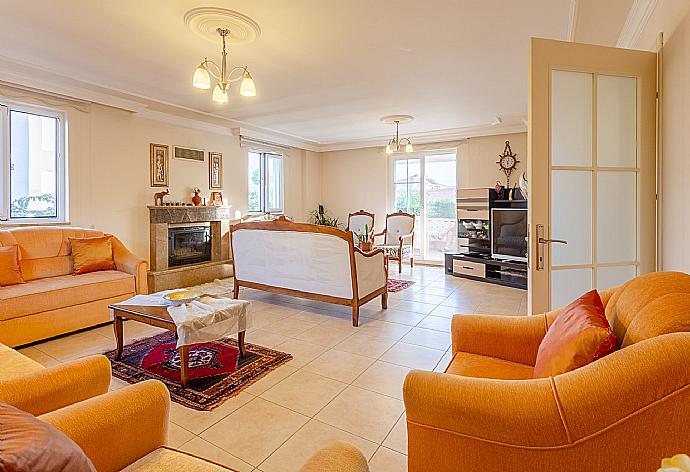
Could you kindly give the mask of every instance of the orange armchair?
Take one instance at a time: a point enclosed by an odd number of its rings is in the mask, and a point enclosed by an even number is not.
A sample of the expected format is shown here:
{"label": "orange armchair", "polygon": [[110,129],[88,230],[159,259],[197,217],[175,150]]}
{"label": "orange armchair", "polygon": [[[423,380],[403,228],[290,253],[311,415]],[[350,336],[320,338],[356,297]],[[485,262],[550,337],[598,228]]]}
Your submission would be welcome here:
{"label": "orange armchair", "polygon": [[407,413],[409,471],[553,470],[566,471],[607,471],[619,468],[629,471],[656,470],[661,459],[690,449],[690,366],[687,361],[690,346],[690,275],[678,273],[656,273],[640,277],[622,286],[602,293],[607,315],[619,340],[619,350],[589,365],[568,373],[545,379],[533,379],[531,374],[539,344],[558,311],[527,317],[504,317],[473,315],[456,316],[452,322],[453,357],[445,373],[413,371],[407,376],[403,389]]}

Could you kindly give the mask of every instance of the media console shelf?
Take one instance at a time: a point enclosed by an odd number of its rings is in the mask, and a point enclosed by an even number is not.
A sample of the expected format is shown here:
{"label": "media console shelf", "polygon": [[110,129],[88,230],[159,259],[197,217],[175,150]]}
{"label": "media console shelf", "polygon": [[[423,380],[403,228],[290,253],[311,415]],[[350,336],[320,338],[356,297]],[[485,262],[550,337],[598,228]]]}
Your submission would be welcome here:
{"label": "media console shelf", "polygon": [[463,254],[445,253],[445,272],[450,275],[522,289],[527,289],[527,263],[516,261],[508,261],[500,260],[478,254]]}

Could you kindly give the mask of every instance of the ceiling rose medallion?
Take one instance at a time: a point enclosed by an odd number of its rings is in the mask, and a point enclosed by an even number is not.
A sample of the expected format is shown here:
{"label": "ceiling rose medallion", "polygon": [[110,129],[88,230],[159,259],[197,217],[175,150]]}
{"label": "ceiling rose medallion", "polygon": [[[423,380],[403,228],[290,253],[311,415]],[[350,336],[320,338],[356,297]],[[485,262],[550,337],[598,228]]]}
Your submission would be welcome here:
{"label": "ceiling rose medallion", "polygon": [[222,43],[221,60],[220,64],[205,58],[195,70],[192,81],[193,86],[200,89],[211,89],[211,77],[217,81],[212,94],[212,101],[219,103],[228,103],[228,90],[232,83],[240,81],[240,95],[247,97],[256,96],[256,86],[247,66],[238,66],[228,69],[227,60],[227,44],[246,44],[255,40],[260,34],[260,27],[250,18],[235,11],[213,7],[203,7],[191,10],[185,14],[184,21],[192,31],[203,38],[216,40],[219,36]]}
{"label": "ceiling rose medallion", "polygon": [[411,153],[414,152],[414,148],[409,138],[399,138],[399,125],[411,122],[414,118],[409,115],[389,115],[381,118],[381,122],[385,124],[395,124],[396,128],[395,134],[389,141],[385,149],[386,154],[391,154],[401,152]]}

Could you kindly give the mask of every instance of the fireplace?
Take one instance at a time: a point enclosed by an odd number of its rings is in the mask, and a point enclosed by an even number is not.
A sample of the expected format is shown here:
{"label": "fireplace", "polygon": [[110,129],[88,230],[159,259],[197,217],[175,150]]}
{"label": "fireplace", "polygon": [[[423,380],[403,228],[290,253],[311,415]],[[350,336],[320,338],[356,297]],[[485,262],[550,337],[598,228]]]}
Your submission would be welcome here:
{"label": "fireplace", "polygon": [[168,230],[168,266],[172,267],[210,261],[212,260],[211,230],[210,226],[171,226]]}

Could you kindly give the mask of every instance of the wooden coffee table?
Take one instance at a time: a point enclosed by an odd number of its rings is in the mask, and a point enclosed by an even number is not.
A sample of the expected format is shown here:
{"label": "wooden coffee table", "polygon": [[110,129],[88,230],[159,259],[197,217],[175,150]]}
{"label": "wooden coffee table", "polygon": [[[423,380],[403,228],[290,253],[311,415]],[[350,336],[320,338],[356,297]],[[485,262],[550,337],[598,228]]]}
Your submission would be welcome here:
{"label": "wooden coffee table", "polygon": [[[113,312],[114,319],[113,323],[117,347],[115,359],[121,360],[124,345],[123,332],[123,320],[127,319],[140,322],[148,325],[166,329],[175,333],[177,332],[176,326],[165,306],[114,305],[108,306]],[[187,387],[189,375],[189,349],[190,345],[184,345],[179,348],[181,369],[181,384],[183,388]],[[241,358],[245,358],[245,331],[237,332],[239,352]]]}

